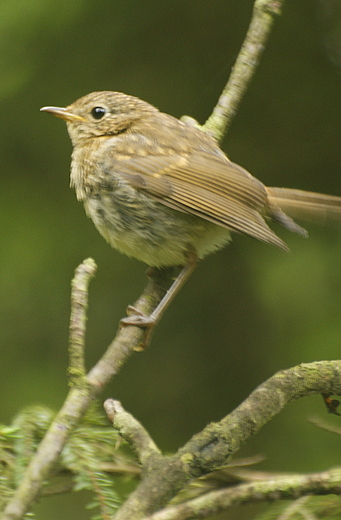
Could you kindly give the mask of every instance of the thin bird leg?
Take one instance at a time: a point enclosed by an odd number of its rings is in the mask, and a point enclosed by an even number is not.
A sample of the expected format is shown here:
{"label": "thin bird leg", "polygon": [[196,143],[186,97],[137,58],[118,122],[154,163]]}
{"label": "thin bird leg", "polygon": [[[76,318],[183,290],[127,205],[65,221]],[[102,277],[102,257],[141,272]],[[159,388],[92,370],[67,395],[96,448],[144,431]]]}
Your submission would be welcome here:
{"label": "thin bird leg", "polygon": [[187,262],[175,280],[153,312],[148,316],[137,309],[133,306],[129,306],[127,310],[129,312],[134,312],[134,314],[120,320],[120,325],[125,326],[132,325],[141,327],[146,329],[145,337],[143,342],[140,346],[142,350],[149,344],[154,328],[160,320],[163,314],[170,304],[189,278],[195,269],[197,262],[197,256],[195,252],[191,251],[186,254]]}

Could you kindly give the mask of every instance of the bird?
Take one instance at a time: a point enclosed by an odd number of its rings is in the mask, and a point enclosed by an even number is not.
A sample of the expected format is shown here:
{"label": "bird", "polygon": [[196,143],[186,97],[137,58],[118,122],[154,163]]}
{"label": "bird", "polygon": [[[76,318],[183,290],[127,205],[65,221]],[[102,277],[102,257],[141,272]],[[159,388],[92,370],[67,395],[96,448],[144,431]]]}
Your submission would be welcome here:
{"label": "bird", "polygon": [[122,325],[135,325],[150,329],[157,323],[165,309],[192,273],[198,261],[227,245],[233,232],[241,233],[286,251],[289,246],[267,225],[270,220],[276,221],[290,231],[306,237],[307,231],[294,221],[293,217],[322,220],[331,217],[341,218],[341,197],[287,188],[267,187],[242,167],[232,162],[222,150],[214,138],[198,127],[161,112],[154,106],[134,96],[112,91],[101,91],[88,94],[66,107],[46,106],[40,109],[66,121],[73,148],[71,162],[70,186],[75,188],[77,199],[84,203],[85,210],[100,233],[113,248],[154,268],[179,266],[181,271],[163,299],[149,317],[138,312],[121,320]]}

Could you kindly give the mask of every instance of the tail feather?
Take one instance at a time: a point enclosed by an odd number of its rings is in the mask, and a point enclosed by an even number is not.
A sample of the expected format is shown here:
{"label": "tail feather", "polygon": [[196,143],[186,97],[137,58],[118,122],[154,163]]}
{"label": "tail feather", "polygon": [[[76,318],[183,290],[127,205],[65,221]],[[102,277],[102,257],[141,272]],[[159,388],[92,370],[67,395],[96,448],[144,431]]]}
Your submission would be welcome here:
{"label": "tail feather", "polygon": [[293,189],[283,188],[266,188],[270,203],[274,203],[279,206],[282,210],[292,214],[293,210],[301,214],[309,214],[310,212],[318,216],[324,214],[328,217],[340,219],[341,217],[341,197],[316,193]]}
{"label": "tail feather", "polygon": [[291,218],[296,218],[310,222],[325,223],[332,220],[337,221],[341,221],[341,197],[333,196],[293,189],[283,188],[266,188],[267,192],[271,216],[285,227],[292,231],[302,234],[302,229]]}

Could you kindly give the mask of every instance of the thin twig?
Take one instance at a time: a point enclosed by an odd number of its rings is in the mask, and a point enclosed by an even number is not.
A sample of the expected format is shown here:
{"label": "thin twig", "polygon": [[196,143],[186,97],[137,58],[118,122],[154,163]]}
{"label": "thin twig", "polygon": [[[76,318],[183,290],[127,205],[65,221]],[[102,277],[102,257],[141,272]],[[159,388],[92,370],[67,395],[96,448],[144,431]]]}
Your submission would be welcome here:
{"label": "thin twig", "polygon": [[[55,465],[62,450],[71,434],[80,421],[95,397],[99,395],[114,375],[118,373],[121,368],[142,340],[144,331],[138,327],[128,326],[120,329],[105,353],[84,379],[83,384],[80,379],[79,384],[72,387],[62,407],[55,418],[26,470],[18,488],[2,513],[1,520],[20,520],[30,508],[37,498],[44,482],[48,477]],[[159,273],[157,277],[150,278],[146,287],[134,306],[146,314],[150,314],[165,294],[169,280],[170,273],[166,270]]]}
{"label": "thin twig", "polygon": [[130,445],[134,451],[142,465],[144,465],[148,458],[152,455],[160,454],[160,451],[148,433],[138,420],[136,420],[132,415],[125,411],[120,402],[113,399],[107,399],[104,404],[107,415],[109,419],[122,436]]}
{"label": "thin twig", "polygon": [[288,505],[285,509],[276,520],[289,520],[293,518],[297,514],[301,516],[303,520],[317,520],[314,514],[309,515],[305,515],[306,507],[305,509],[304,505],[311,497],[308,495],[303,495],[292,503]]}
{"label": "thin twig", "polygon": [[228,81],[211,115],[203,126],[202,129],[213,136],[217,141],[221,142],[226,133],[228,128],[237,112],[238,107],[243,97],[256,70],[269,35],[275,18],[280,15],[284,0],[256,0],[254,6],[252,18],[248,31]]}
{"label": "thin twig", "polygon": [[85,350],[86,313],[88,304],[88,291],[89,283],[96,273],[97,267],[93,259],[89,258],[77,267],[72,283],[71,300],[71,310],[69,332],[69,368],[70,386],[78,384],[78,379],[84,379],[86,374],[84,354]]}
{"label": "thin twig", "polygon": [[229,509],[236,504],[264,502],[270,500],[275,500],[295,498],[309,494],[321,495],[330,494],[340,494],[341,490],[341,468],[336,468],[329,471],[305,475],[292,475],[273,478],[267,481],[243,484],[210,492],[179,505],[166,508],[152,515],[143,518],[143,520],[190,520],[207,517]]}

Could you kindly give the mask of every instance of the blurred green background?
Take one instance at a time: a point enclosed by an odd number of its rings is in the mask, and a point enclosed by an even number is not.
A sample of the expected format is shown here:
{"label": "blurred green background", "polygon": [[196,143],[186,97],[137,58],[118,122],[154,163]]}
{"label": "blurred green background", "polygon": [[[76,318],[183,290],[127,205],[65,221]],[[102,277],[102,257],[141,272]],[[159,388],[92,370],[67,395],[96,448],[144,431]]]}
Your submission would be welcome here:
{"label": "blurred green background", "polygon": [[[0,223],[0,379],[1,383],[0,422],[7,423],[25,405],[39,403],[58,409],[67,393],[67,354],[70,280],[77,265],[91,255],[100,269],[91,285],[86,360],[91,368],[111,340],[127,305],[135,300],[145,283],[145,266],[112,250],[101,238],[68,185],[71,146],[64,122],[38,112],[43,105],[65,105],[94,90],[116,90],[135,95],[178,117],[187,113],[202,122],[209,116],[234,63],[250,19],[253,2],[249,0],[144,1],[132,0],[30,0],[2,0],[0,4],[0,46],[1,160]],[[218,420],[242,401],[255,387],[278,370],[303,362],[340,357],[341,329],[341,224],[327,227],[308,226],[310,237],[308,241],[273,226],[293,251],[288,255],[246,237],[236,235],[231,247],[205,260],[163,318],[147,351],[135,354],[103,395],[120,399],[127,410],[140,419],[163,450],[174,451],[211,420]],[[258,70],[223,146],[230,157],[268,185],[294,187],[341,195],[341,104],[341,0],[299,0],[286,3],[282,17],[278,19]],[[241,457],[262,453],[268,458],[257,468],[288,471],[315,471],[339,464],[340,438],[306,422],[311,415],[326,417],[320,397],[314,396],[289,405],[240,452]],[[72,519],[83,514],[80,496],[78,505],[71,496],[44,500],[37,508],[37,519]],[[253,512],[245,508],[232,518],[245,518]],[[341,418],[327,417],[338,426]]]}

